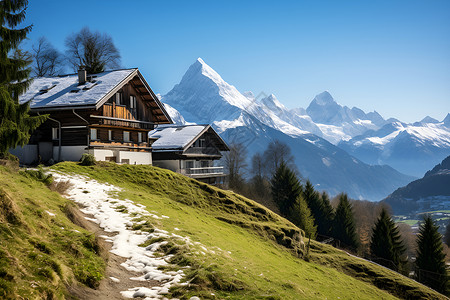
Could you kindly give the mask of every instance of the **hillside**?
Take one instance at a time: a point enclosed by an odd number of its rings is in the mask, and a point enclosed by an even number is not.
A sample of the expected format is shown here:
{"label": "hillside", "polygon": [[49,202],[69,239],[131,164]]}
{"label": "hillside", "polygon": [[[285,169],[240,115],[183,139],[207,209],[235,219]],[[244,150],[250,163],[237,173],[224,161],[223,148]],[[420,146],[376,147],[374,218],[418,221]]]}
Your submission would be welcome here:
{"label": "hillside", "polygon": [[[164,268],[171,270],[182,267],[183,277],[190,284],[171,289],[172,296],[188,300],[192,295],[206,299],[228,298],[233,299],[295,299],[334,298],[338,295],[341,299],[420,298],[444,298],[419,284],[396,273],[347,254],[332,247],[311,241],[311,248],[308,262],[298,256],[305,256],[305,240],[302,244],[301,231],[289,222],[254,202],[231,192],[221,190],[166,170],[147,166],[134,166],[103,163],[94,167],[83,167],[73,163],[63,163],[54,166],[54,170],[68,174],[80,174],[87,177],[81,181],[96,179],[99,186],[105,183],[112,184],[121,190],[110,194],[118,199],[110,202],[124,201],[140,205],[150,212],[149,216],[129,221],[128,226],[140,234],[160,232],[168,232],[163,236],[153,238],[142,244],[149,249],[159,248],[161,255],[168,255],[172,264]],[[88,195],[95,192],[77,188],[76,193]],[[116,210],[126,213],[127,207],[117,204]],[[38,191],[47,189],[42,184]],[[136,286],[143,286],[138,281]],[[130,216],[136,212],[129,211]]]}
{"label": "hillside", "polygon": [[74,287],[82,285],[93,287],[98,287],[100,281],[103,277],[105,265],[104,259],[100,256],[101,250],[94,235],[80,227],[73,224],[69,218],[75,210],[72,203],[49,189],[45,185],[26,173],[19,173],[0,166],[0,299],[55,299],[72,298],[66,287],[70,285]]}
{"label": "hillside", "polygon": [[450,155],[438,164],[431,170],[425,173],[423,178],[413,181],[407,185],[396,190],[383,201],[387,202],[393,209],[395,214],[409,214],[413,212],[423,212],[433,210],[447,210],[450,206]]}

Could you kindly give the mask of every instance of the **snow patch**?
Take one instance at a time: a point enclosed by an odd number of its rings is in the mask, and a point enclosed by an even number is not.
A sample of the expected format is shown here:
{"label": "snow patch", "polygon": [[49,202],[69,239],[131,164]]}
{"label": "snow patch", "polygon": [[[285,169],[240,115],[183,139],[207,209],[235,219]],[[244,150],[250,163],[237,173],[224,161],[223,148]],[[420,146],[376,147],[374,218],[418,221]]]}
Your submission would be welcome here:
{"label": "snow patch", "polygon": [[[123,200],[117,198],[117,192],[122,190],[115,186],[98,182],[83,176],[63,174],[52,172],[56,181],[69,181],[73,186],[68,192],[68,198],[82,205],[82,213],[94,216],[88,219],[98,224],[106,232],[117,233],[107,239],[113,243],[111,252],[127,259],[122,265],[125,269],[143,274],[139,277],[131,278],[137,281],[156,280],[162,284],[151,288],[137,287],[121,292],[122,296],[129,298],[142,297],[148,297],[145,299],[161,299],[163,295],[168,293],[170,287],[176,285],[185,285],[181,281],[184,276],[182,269],[176,272],[160,270],[158,268],[169,264],[170,255],[160,256],[155,253],[164,242],[154,243],[144,248],[139,246],[149,239],[161,237],[168,238],[172,236],[167,231],[156,229],[151,233],[130,229],[134,224],[138,223],[136,219],[145,216],[157,216],[145,210],[143,205],[139,205],[127,199]],[[179,237],[189,241],[188,237]],[[84,193],[85,189],[91,193]]]}

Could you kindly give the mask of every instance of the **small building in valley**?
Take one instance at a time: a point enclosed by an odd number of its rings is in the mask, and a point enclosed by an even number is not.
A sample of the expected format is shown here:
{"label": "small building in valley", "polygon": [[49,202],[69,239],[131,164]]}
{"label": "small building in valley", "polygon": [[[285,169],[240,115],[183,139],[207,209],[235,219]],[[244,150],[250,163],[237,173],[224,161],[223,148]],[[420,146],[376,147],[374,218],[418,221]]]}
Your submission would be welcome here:
{"label": "small building in valley", "polygon": [[149,137],[156,140],[152,145],[153,151],[153,165],[171,170],[201,181],[213,184],[222,182],[226,175],[223,166],[218,166],[217,162],[222,156],[222,151],[229,151],[228,146],[213,128],[209,125],[165,125],[155,129],[150,132]]}
{"label": "small building in valley", "polygon": [[92,153],[97,160],[108,160],[120,163],[139,164],[152,164],[152,158],[151,147],[154,140],[148,136],[149,131],[161,124],[173,124],[172,120],[137,68],[115,70],[87,76],[86,71],[81,70],[76,74],[47,78],[38,78],[34,79],[29,89],[18,99],[22,103],[30,101],[31,114],[49,114],[49,119],[33,133],[28,145],[11,150],[13,154],[18,156],[22,164],[51,161],[78,161],[84,153]]}

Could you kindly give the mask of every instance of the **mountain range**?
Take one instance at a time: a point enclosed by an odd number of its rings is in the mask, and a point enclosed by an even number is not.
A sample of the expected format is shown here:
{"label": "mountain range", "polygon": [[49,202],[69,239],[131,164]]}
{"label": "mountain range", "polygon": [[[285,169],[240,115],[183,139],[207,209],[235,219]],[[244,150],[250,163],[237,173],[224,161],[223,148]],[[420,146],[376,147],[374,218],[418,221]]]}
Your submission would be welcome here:
{"label": "mountain range", "polygon": [[[327,91],[317,95],[306,109],[301,108],[287,109],[273,94],[255,97],[252,92],[239,92],[234,86],[229,84],[212,68],[199,58],[186,72],[179,83],[161,99],[175,122],[179,124],[194,123],[207,123],[212,125],[228,143],[238,142],[245,146],[248,153],[248,159],[257,152],[262,153],[270,142],[276,139],[285,143],[290,147],[299,171],[303,177],[311,180],[319,190],[325,190],[334,195],[340,192],[347,192],[350,197],[357,199],[379,200],[384,198],[398,187],[406,185],[425,167],[445,154],[450,154],[449,134],[449,116],[441,123],[429,117],[421,122],[409,125],[394,119],[385,120],[377,111],[367,113],[356,107],[351,108],[338,104]],[[424,160],[423,166],[408,167],[408,159],[413,161],[419,156]],[[405,162],[399,162],[400,170],[406,175],[385,164],[395,162],[397,157],[403,158]],[[411,138],[396,139],[392,138],[395,127],[398,132],[397,136],[405,135]],[[373,143],[377,138],[384,139],[385,143]],[[403,151],[412,152],[410,156],[401,155]]]}

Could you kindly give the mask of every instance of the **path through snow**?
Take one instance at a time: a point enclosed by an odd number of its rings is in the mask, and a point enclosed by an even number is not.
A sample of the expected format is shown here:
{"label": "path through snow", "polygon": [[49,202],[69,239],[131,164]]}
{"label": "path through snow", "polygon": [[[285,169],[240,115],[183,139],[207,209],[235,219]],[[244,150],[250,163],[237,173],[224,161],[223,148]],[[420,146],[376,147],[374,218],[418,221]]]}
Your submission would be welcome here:
{"label": "path through snow", "polygon": [[134,224],[139,224],[137,219],[143,216],[149,216],[155,218],[162,218],[167,216],[159,216],[149,213],[143,205],[135,203],[129,200],[120,200],[114,194],[122,189],[115,186],[101,183],[83,176],[57,173],[52,172],[56,181],[68,181],[73,185],[67,192],[68,198],[83,206],[82,212],[93,217],[87,219],[98,224],[105,232],[116,233],[112,236],[102,236],[107,241],[112,243],[111,252],[127,259],[120,265],[129,271],[138,272],[142,276],[130,278],[137,281],[156,280],[161,284],[150,288],[137,286],[121,292],[122,296],[129,298],[143,297],[147,300],[154,299],[163,299],[171,286],[187,284],[181,282],[184,275],[183,270],[173,271],[158,270],[158,267],[168,265],[168,260],[171,256],[156,256],[155,253],[164,242],[154,243],[146,247],[140,247],[139,245],[150,239],[159,237],[168,238],[172,237],[181,238],[189,242],[189,238],[169,233],[163,230],[156,229],[151,233],[131,229]]}

